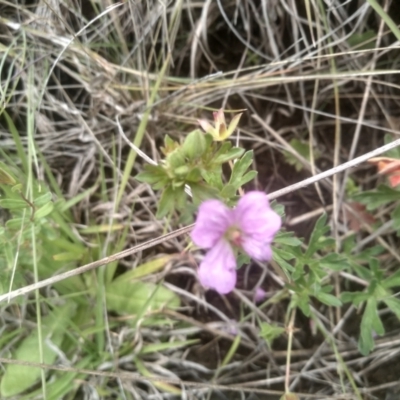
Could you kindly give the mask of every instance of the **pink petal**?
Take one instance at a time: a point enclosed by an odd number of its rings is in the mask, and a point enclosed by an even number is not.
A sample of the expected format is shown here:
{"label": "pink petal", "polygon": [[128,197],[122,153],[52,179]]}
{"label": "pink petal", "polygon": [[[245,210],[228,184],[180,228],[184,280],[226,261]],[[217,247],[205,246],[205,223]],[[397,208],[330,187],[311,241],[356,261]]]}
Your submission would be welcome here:
{"label": "pink petal", "polygon": [[230,246],[226,241],[222,239],[207,253],[200,265],[198,272],[199,280],[204,287],[213,289],[222,294],[226,294],[233,290],[236,284],[236,262],[234,254]]}
{"label": "pink petal", "polygon": [[281,219],[279,215],[270,208],[268,198],[264,192],[254,191],[246,193],[239,201],[234,211],[235,221],[242,233],[241,242],[241,246],[246,253],[253,258],[260,261],[269,261],[272,257],[272,253],[270,245],[275,235],[281,226]]}
{"label": "pink petal", "polygon": [[251,191],[246,194],[239,200],[238,205],[234,210],[235,220],[241,231],[259,241],[264,241],[270,243],[275,235],[281,227],[281,217],[274,211],[270,207],[268,199],[265,193],[260,191]]}
{"label": "pink petal", "polygon": [[271,260],[272,256],[272,251],[269,243],[265,241],[261,240],[256,240],[250,236],[243,235],[241,243],[241,246],[246,253],[252,258],[259,261],[267,261]]}
{"label": "pink petal", "polygon": [[254,301],[257,303],[262,302],[266,297],[266,293],[262,288],[258,287],[259,288],[256,288],[254,295]]}
{"label": "pink petal", "polygon": [[221,239],[225,232],[232,223],[233,219],[233,211],[226,206],[221,201],[213,199],[214,200],[207,200],[200,205],[196,221],[195,226],[191,233],[191,238],[196,245],[203,248],[210,248],[216,245],[219,240]]}
{"label": "pink petal", "polygon": [[208,132],[214,129],[214,128],[208,121],[204,120],[198,120],[198,122],[202,129],[206,132]]}

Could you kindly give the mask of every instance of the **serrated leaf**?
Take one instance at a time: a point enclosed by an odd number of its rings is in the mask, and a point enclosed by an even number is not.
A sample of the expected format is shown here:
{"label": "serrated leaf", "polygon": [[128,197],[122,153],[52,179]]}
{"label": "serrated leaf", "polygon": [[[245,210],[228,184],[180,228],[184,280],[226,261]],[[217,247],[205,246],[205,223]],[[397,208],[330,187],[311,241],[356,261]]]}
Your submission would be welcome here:
{"label": "serrated leaf", "polygon": [[190,186],[192,191],[193,201],[194,204],[198,205],[205,200],[218,197],[218,190],[206,184],[191,184]]}
{"label": "serrated leaf", "polygon": [[218,189],[222,190],[223,186],[222,175],[222,168],[219,166],[211,170],[208,170],[202,169],[201,172],[203,178],[209,186]]}
{"label": "serrated leaf", "polygon": [[321,244],[320,239],[328,232],[330,228],[326,224],[327,216],[324,212],[319,218],[316,223],[313,231],[310,238],[307,250],[305,254],[305,258],[310,258],[314,253],[322,247],[327,247],[323,244]]}
{"label": "serrated leaf", "polygon": [[248,151],[234,164],[229,182],[229,184],[233,185],[234,187],[239,188],[241,185],[241,181],[248,168],[252,165],[253,159],[253,151],[251,150],[252,151]]}
{"label": "serrated leaf", "polygon": [[301,246],[302,242],[302,241],[295,237],[292,232],[283,232],[281,231],[276,235],[274,239],[274,243],[282,244],[295,247],[296,246]]}
{"label": "serrated leaf", "polygon": [[381,320],[380,319],[377,308],[377,303],[375,298],[370,297],[367,302],[362,319],[360,327],[359,350],[361,354],[366,355],[370,353],[374,348],[374,343],[373,334],[374,332],[379,335],[383,335],[385,331]]}
{"label": "serrated leaf", "polygon": [[396,287],[400,287],[400,269],[393,274],[382,281],[382,286],[387,289],[389,288]]}
{"label": "serrated leaf", "polygon": [[367,301],[370,296],[368,293],[364,292],[342,292],[341,295],[341,302],[346,303],[350,302],[357,306],[364,302],[365,301]]}
{"label": "serrated leaf", "polygon": [[308,295],[302,293],[298,296],[296,296],[295,304],[297,305],[306,317],[310,317],[311,313],[310,304],[310,300],[308,296]]}
{"label": "serrated leaf", "polygon": [[220,194],[222,198],[227,199],[229,199],[235,196],[237,190],[236,189],[233,185],[229,184],[228,184],[224,186]]}
{"label": "serrated leaf", "polygon": [[[292,139],[290,142],[291,147],[300,155],[305,159],[310,161],[310,151],[309,142],[301,141],[297,139]],[[296,171],[301,171],[304,167],[303,163],[299,161],[299,160],[293,153],[288,151],[284,151],[284,157],[287,163],[295,167]],[[314,160],[317,160],[320,156],[320,152],[316,149],[314,151]]]}
{"label": "serrated leaf", "polygon": [[[222,164],[240,157],[244,152],[244,149],[242,149],[238,147],[233,147],[232,149],[223,151],[219,151],[215,157],[214,156],[213,162],[216,164]],[[225,142],[224,145],[228,144],[230,142]]]}
{"label": "serrated leaf", "polygon": [[294,271],[294,267],[285,260],[285,255],[288,254],[280,249],[274,248],[273,251],[273,258],[276,262],[281,268],[284,272],[287,278],[289,279],[290,277],[290,273]]}
{"label": "serrated leaf", "polygon": [[375,190],[362,192],[357,194],[353,196],[354,199],[366,205],[368,210],[373,210],[382,205],[399,200],[400,200],[400,191],[383,184],[381,184]]}
{"label": "serrated leaf", "polygon": [[139,181],[151,184],[154,184],[168,177],[167,176],[165,169],[160,166],[150,165],[146,165],[143,172],[141,172],[134,177]]}
{"label": "serrated leaf", "polygon": [[343,304],[342,303],[339,299],[332,295],[328,293],[325,293],[321,291],[321,292],[316,293],[315,296],[319,301],[329,306],[339,307]]}
{"label": "serrated leaf", "polygon": [[349,267],[349,264],[347,258],[339,255],[336,253],[329,253],[329,254],[323,257],[319,260],[318,261],[319,266],[323,268],[327,268],[336,271],[340,271],[345,269]]}
{"label": "serrated leaf", "polygon": [[394,297],[390,297],[383,300],[384,302],[389,308],[397,317],[399,320],[400,318],[400,299]]}
{"label": "serrated leaf", "polygon": [[244,175],[240,181],[240,183],[239,187],[241,187],[247,183],[253,180],[257,176],[258,172],[256,171],[249,171]]}
{"label": "serrated leaf", "polygon": [[269,324],[261,321],[260,325],[261,331],[258,335],[263,338],[267,343],[270,348],[271,346],[273,341],[285,332],[285,329],[274,324]]}

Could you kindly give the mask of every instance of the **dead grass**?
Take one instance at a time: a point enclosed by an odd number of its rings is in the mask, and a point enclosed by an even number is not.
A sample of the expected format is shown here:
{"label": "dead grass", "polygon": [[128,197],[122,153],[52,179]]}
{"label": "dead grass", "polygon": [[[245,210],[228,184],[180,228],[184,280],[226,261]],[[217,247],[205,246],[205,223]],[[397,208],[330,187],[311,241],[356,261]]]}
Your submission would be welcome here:
{"label": "dead grass", "polygon": [[[129,138],[153,160],[160,161],[159,147],[165,135],[180,139],[195,126],[197,117],[209,117],[212,108],[247,109],[235,141],[255,151],[255,169],[259,171],[256,187],[271,192],[338,165],[381,146],[385,132],[398,137],[400,47],[392,32],[366,2],[332,0],[328,5],[317,2],[297,2],[289,0],[253,1],[126,1],[118,3],[103,1],[19,1],[14,4],[0,0],[0,32],[2,105],[23,137],[27,126],[27,101],[35,105],[35,142],[68,200],[90,189],[90,193],[75,205],[74,216],[77,227],[115,223],[129,224],[126,248],[179,228],[179,220],[158,221],[154,216],[158,199],[149,186],[136,182],[132,176],[141,170],[144,161],[135,155],[132,169],[125,163],[132,151],[119,133],[118,124]],[[132,332],[121,319],[108,333],[114,342],[115,363],[93,365],[79,398],[96,399],[96,386],[106,386],[118,398],[167,398],[172,396],[153,383],[138,383],[122,372],[135,370],[131,360],[119,354],[120,346],[132,339],[137,349],[144,343],[200,337],[201,343],[165,354],[161,351],[145,360],[146,368],[159,380],[177,384],[186,390],[187,398],[275,398],[285,385],[287,335],[269,351],[256,328],[257,319],[286,326],[286,303],[270,301],[264,306],[256,307],[252,300],[254,288],[261,285],[273,296],[284,283],[271,267],[253,265],[245,272],[239,290],[224,299],[203,291],[196,283],[193,260],[180,256],[152,280],[165,276],[168,286],[182,297],[185,308],[169,317],[180,324]],[[290,370],[290,390],[307,399],[391,399],[391,391],[397,390],[400,367],[398,321],[393,322],[388,335],[377,340],[376,350],[366,358],[358,353],[356,343],[360,315],[354,306],[337,311],[316,305],[314,312],[321,329],[298,313],[295,323]],[[288,215],[287,228],[307,237],[318,213],[328,210],[338,250],[349,231],[344,214],[348,201],[345,188],[349,176],[363,189],[371,186],[373,170],[362,166],[282,198]],[[382,243],[389,252],[385,265],[400,260],[391,230],[378,232],[364,223],[359,234],[361,246],[371,241]],[[161,253],[182,253],[188,240],[182,235],[127,260],[121,267],[132,268]],[[16,151],[5,117],[0,116],[0,146],[11,155]],[[294,138],[309,144],[312,156],[307,160],[290,145]],[[228,364],[220,366],[238,333],[243,340]],[[332,276],[339,294],[344,282],[361,283],[352,276]],[[290,152],[303,167],[300,173],[286,163],[283,152]],[[383,7],[396,20],[396,1],[384,0]],[[342,371],[347,368],[360,392],[358,396]],[[105,243],[112,245],[118,233],[109,233]],[[117,202],[124,174],[129,177]],[[43,164],[39,163],[38,175],[44,178]],[[110,372],[118,367],[119,380]],[[227,385],[237,394],[227,395]],[[97,370],[104,371],[105,376],[98,376]],[[33,88],[29,75],[33,72]],[[141,126],[143,137],[137,135]]]}

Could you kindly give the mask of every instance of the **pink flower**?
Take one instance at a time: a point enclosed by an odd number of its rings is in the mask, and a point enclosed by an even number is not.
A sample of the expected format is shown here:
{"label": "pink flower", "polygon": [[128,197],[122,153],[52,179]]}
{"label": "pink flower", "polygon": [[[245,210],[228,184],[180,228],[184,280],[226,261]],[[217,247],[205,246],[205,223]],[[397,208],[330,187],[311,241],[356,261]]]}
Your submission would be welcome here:
{"label": "pink flower", "polygon": [[266,194],[258,191],[247,192],[240,200],[236,208],[230,209],[219,200],[207,200],[200,205],[196,223],[191,235],[193,242],[198,246],[209,250],[201,263],[198,271],[199,279],[203,286],[214,289],[221,294],[226,294],[234,289],[236,282],[236,266],[235,249],[241,249],[251,257],[259,261],[269,261],[272,256],[270,245],[275,235],[281,226],[281,219],[278,214],[271,209]]}
{"label": "pink flower", "polygon": [[263,301],[266,297],[266,293],[262,288],[258,287],[255,291],[254,295],[254,299],[255,303],[259,303]]}

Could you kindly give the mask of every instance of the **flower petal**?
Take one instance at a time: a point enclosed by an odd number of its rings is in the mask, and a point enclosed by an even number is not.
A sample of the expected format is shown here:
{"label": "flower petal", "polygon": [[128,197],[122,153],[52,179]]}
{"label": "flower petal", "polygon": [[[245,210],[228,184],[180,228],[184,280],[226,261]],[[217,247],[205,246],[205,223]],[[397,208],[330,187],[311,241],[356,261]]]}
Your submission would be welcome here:
{"label": "flower petal", "polygon": [[246,193],[239,201],[238,205],[234,210],[235,222],[242,234],[241,239],[241,246],[246,253],[253,258],[260,261],[267,261],[271,259],[272,253],[270,245],[275,235],[281,226],[281,219],[279,215],[270,208],[268,198],[264,192],[254,191]]}
{"label": "flower petal", "polygon": [[219,134],[215,128],[209,122],[205,120],[198,120],[198,122],[203,130],[207,133],[210,134],[216,141],[218,138]]}
{"label": "flower petal", "polygon": [[228,208],[225,204],[218,200],[212,199],[214,200],[207,200],[200,205],[196,221],[195,226],[191,233],[191,238],[196,245],[203,248],[211,248],[217,244],[233,221],[233,211]]}
{"label": "flower petal", "polygon": [[266,293],[262,288],[258,287],[259,288],[256,288],[254,295],[254,301],[257,303],[264,301],[264,300],[266,297]]}
{"label": "flower petal", "polygon": [[252,258],[259,261],[269,261],[272,257],[272,251],[270,245],[270,243],[264,240],[256,240],[250,236],[244,235],[241,242],[241,246],[246,253]]}
{"label": "flower petal", "polygon": [[251,191],[246,194],[239,200],[238,205],[234,210],[235,222],[243,233],[259,241],[263,241],[270,243],[275,235],[281,227],[281,217],[274,211],[270,207],[268,199],[265,193],[260,191]]}
{"label": "flower petal", "polygon": [[229,244],[223,238],[207,253],[200,265],[198,272],[199,280],[204,287],[213,289],[222,294],[226,294],[233,290],[236,284],[236,262],[234,254]]}

